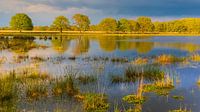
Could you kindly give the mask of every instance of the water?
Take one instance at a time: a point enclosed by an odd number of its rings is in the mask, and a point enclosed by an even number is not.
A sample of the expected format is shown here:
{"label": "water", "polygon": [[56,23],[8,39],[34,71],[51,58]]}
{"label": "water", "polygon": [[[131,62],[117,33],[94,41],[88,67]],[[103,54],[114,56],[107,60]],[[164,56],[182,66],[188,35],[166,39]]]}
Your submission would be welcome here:
{"label": "water", "polygon": [[[2,74],[13,70],[18,71],[25,69],[23,68],[39,69],[39,71],[47,73],[53,76],[63,76],[70,72],[75,72],[79,75],[98,75],[98,81],[94,84],[79,85],[82,92],[93,92],[104,93],[108,96],[108,100],[110,104],[110,107],[108,111],[113,111],[116,105],[121,109],[128,109],[131,107],[137,107],[142,108],[143,112],[167,112],[174,109],[185,108],[194,112],[199,112],[200,108],[200,89],[197,85],[197,81],[200,75],[200,64],[197,62],[192,62],[184,65],[179,63],[167,65],[162,65],[161,68],[173,75],[179,77],[180,83],[175,83],[175,88],[171,90],[169,96],[161,96],[154,93],[145,93],[143,94],[149,98],[143,105],[132,105],[128,104],[122,100],[122,97],[136,92],[139,83],[124,83],[112,84],[110,80],[111,75],[117,75],[122,76],[126,69],[135,58],[140,57],[144,57],[151,59],[162,54],[169,54],[178,57],[187,57],[195,53],[200,53],[200,37],[178,37],[174,36],[168,37],[117,37],[85,36],[71,37],[54,37],[45,40],[38,37],[34,39],[24,39],[10,37],[8,38],[0,39],[0,59],[5,60],[0,63],[0,69]],[[33,108],[39,111],[45,110],[52,111],[56,109],[56,105],[60,108],[64,108],[71,112],[75,107],[79,112],[81,109],[81,103],[69,99],[65,102],[61,101],[56,101],[52,98],[48,99],[42,99],[33,104],[20,102],[22,103],[18,105],[18,108],[28,110]],[[128,62],[112,62],[111,58],[123,58],[128,60]],[[183,96],[185,100],[178,100],[173,98],[174,95],[179,96]],[[38,61],[35,57],[39,57],[44,60]],[[76,57],[75,60],[69,58],[71,57]],[[27,55],[27,59],[23,57]]]}

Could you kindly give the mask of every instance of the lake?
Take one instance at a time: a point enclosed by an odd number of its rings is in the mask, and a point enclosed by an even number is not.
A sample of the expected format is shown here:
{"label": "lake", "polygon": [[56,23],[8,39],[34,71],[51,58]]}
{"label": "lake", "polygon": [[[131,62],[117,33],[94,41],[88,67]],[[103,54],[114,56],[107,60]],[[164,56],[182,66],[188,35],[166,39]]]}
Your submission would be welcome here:
{"label": "lake", "polygon": [[[25,72],[38,71],[47,74],[51,77],[57,78],[64,77],[72,73],[74,77],[79,80],[74,82],[74,84],[81,94],[94,93],[99,93],[105,95],[109,107],[102,111],[116,112],[120,111],[124,112],[128,110],[132,112],[140,111],[145,112],[176,112],[173,110],[182,110],[196,112],[200,111],[200,87],[197,83],[200,76],[200,64],[198,58],[200,51],[200,37],[181,37],[171,36],[139,37],[124,37],[90,36],[79,36],[57,37],[53,36],[45,37],[15,37],[9,36],[0,39],[0,67],[1,75],[7,74],[14,72],[17,74],[25,74]],[[86,102],[77,100],[76,98],[63,95],[55,97],[49,91],[47,96],[34,100],[26,100],[27,96],[22,90],[17,101],[2,105],[6,108],[15,107],[13,110],[22,111],[42,111],[57,112],[70,111],[77,112],[86,111]],[[127,95],[138,96],[138,102],[135,100],[131,100],[132,102],[125,100]],[[87,75],[88,80],[84,79]],[[143,98],[146,100],[141,100]]]}

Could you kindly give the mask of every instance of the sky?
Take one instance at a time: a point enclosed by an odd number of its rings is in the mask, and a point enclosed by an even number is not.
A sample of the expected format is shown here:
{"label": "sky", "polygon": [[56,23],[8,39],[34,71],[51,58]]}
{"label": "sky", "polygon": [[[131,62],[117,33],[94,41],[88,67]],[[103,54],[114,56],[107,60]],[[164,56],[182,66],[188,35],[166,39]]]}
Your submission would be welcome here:
{"label": "sky", "polygon": [[188,17],[199,17],[200,11],[200,0],[0,0],[0,26],[5,26],[9,25],[10,18],[17,13],[25,13],[29,15],[32,19],[34,25],[50,25],[56,16],[63,15],[67,17],[71,20],[72,15],[78,13],[82,13],[88,15],[91,20],[92,24],[97,24],[102,18],[109,17],[113,17],[117,19],[122,18],[135,19],[139,16],[147,16],[152,17],[153,21],[164,21]]}

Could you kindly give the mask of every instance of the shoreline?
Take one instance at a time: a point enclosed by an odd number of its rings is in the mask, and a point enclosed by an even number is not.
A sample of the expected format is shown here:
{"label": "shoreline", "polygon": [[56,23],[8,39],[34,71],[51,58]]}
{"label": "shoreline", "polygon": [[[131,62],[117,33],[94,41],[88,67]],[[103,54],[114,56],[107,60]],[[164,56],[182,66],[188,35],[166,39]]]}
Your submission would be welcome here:
{"label": "shoreline", "polygon": [[86,31],[82,32],[78,31],[64,31],[61,33],[58,31],[20,31],[22,32],[18,31],[0,31],[0,36],[98,36],[96,35],[101,36],[200,36],[200,33],[186,33],[170,32],[148,32],[144,33],[138,32],[129,33],[117,32],[113,32],[97,31]]}

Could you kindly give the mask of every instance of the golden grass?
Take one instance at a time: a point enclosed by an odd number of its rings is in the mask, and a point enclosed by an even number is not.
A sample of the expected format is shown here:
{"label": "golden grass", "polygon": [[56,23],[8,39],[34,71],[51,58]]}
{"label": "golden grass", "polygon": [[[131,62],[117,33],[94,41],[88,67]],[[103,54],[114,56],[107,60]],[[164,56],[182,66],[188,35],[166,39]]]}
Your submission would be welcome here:
{"label": "golden grass", "polygon": [[200,87],[200,76],[197,81],[197,83]]}
{"label": "golden grass", "polygon": [[198,62],[200,62],[200,55],[196,53],[190,56],[191,61]]}
{"label": "golden grass", "polygon": [[140,65],[147,64],[148,63],[148,59],[146,58],[139,58],[141,57],[137,58],[131,63],[133,64]]}
{"label": "golden grass", "polygon": [[185,58],[181,58],[183,57],[179,58],[171,55],[163,54],[159,56],[158,56],[155,58],[155,62],[161,64],[168,64],[178,62],[184,62],[185,60]]}

